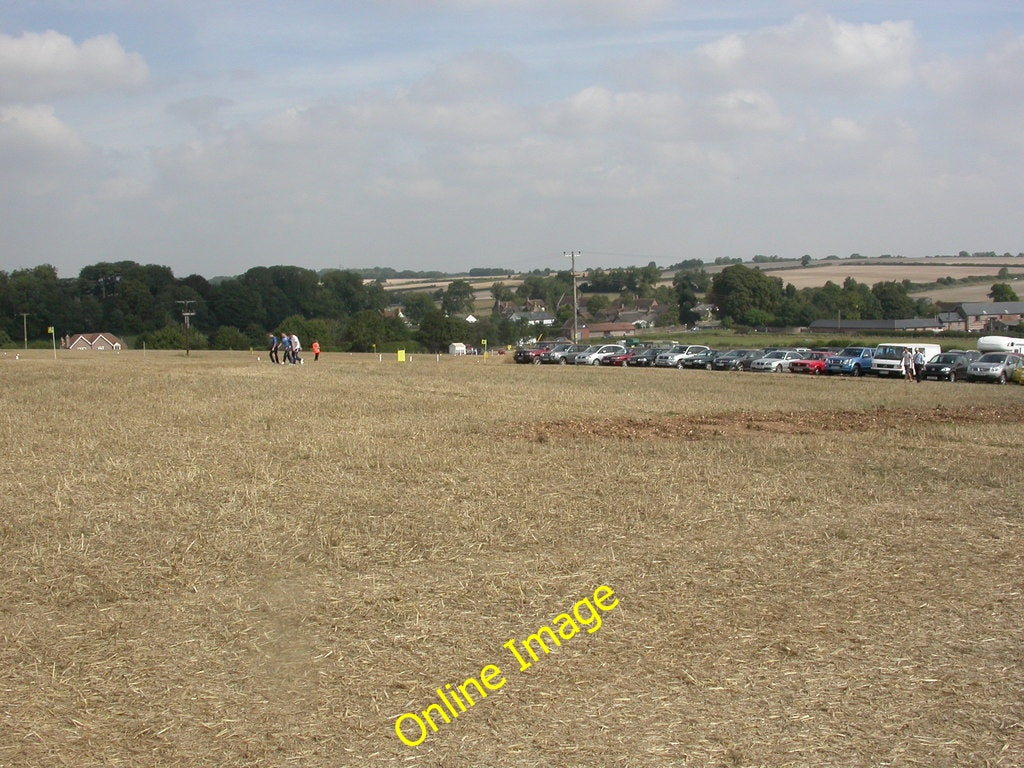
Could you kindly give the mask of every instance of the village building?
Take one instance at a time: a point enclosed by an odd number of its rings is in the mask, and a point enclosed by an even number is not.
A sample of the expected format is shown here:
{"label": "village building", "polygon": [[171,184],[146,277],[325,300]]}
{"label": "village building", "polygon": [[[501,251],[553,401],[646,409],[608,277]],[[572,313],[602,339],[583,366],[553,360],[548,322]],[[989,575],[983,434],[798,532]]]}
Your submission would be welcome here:
{"label": "village building", "polygon": [[90,334],[73,334],[62,337],[61,344],[63,349],[82,351],[90,350],[103,351],[121,351],[122,343],[120,339],[111,333],[92,333]]}
{"label": "village building", "polygon": [[957,324],[952,322],[947,326],[951,330],[961,330],[971,332],[1004,332],[1020,324],[1024,318],[1024,302],[963,302],[955,304],[940,304],[944,316],[956,315],[959,319]]}

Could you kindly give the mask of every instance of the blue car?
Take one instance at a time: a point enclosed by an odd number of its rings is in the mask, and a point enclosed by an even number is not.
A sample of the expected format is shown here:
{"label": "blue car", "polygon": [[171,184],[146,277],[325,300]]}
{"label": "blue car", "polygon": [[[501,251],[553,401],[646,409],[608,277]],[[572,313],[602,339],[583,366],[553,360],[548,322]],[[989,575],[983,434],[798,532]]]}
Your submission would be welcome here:
{"label": "blue car", "polygon": [[826,375],[839,375],[862,376],[870,371],[875,351],[873,347],[858,347],[846,347],[826,360],[824,371]]}

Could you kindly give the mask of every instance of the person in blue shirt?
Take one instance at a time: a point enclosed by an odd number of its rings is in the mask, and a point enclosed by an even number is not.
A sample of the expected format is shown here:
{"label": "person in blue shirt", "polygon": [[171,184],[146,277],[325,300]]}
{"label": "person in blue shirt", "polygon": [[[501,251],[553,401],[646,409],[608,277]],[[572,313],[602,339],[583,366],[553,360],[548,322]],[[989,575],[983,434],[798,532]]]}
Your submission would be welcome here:
{"label": "person in blue shirt", "polygon": [[289,335],[283,331],[281,334],[281,348],[283,353],[284,363],[292,362],[291,357],[291,343]]}
{"label": "person in blue shirt", "polygon": [[270,361],[275,364],[279,364],[280,362],[278,354],[279,344],[277,337],[272,333],[268,334],[269,351]]}

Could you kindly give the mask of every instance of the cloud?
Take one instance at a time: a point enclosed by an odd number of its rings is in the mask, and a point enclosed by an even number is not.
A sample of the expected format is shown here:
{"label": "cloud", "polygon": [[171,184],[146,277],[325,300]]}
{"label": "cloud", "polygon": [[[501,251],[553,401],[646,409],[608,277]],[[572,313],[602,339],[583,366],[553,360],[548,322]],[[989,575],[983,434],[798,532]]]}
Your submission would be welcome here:
{"label": "cloud", "polygon": [[0,107],[0,193],[6,198],[48,195],[75,184],[75,175],[91,158],[92,152],[73,129],[57,118],[52,107],[44,105],[22,106]]}
{"label": "cloud", "polygon": [[115,35],[102,35],[90,38],[78,45],[69,37],[52,30],[41,33],[27,32],[16,38],[0,34],[0,98],[7,100],[42,101],[55,96],[76,93],[138,87],[148,80],[149,72],[145,61],[139,54],[125,52]]}
{"label": "cloud", "polygon": [[433,0],[432,4],[420,0],[391,0],[396,5],[411,5],[418,9],[431,5],[462,11],[500,12],[505,11],[539,13],[571,17],[598,24],[621,22],[638,23],[649,20],[672,9],[674,3],[670,0]]}
{"label": "cloud", "polygon": [[0,152],[11,158],[47,158],[50,163],[63,165],[81,160],[87,153],[87,149],[74,130],[57,118],[52,107],[45,105],[13,106],[0,109]]}
{"label": "cloud", "polygon": [[767,84],[783,89],[852,89],[858,91],[890,90],[905,85],[914,77],[913,58],[916,48],[916,36],[912,22],[886,21],[874,24],[855,24],[820,15],[801,15],[788,24],[744,34],[730,34],[701,47],[696,51],[696,69],[707,77],[726,82]]}
{"label": "cloud", "polygon": [[217,127],[217,120],[220,112],[234,104],[233,100],[224,97],[210,96],[198,96],[186,98],[175,102],[166,107],[167,113],[184,120],[199,130],[207,130]]}

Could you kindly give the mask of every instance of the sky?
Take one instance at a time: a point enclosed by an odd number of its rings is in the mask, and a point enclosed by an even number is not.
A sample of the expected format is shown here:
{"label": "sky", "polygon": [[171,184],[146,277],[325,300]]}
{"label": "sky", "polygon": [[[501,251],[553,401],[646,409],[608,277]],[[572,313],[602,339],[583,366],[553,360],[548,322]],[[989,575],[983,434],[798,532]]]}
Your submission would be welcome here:
{"label": "sky", "polygon": [[96,262],[126,260],[170,266],[176,275],[232,276],[255,266],[286,264],[318,269],[378,266],[452,272],[480,267],[568,269],[567,251],[578,251],[577,268],[676,263],[688,259],[892,254],[913,257],[969,251],[1024,252],[1024,3],[1014,0],[876,2],[605,0],[7,0],[0,5],[0,271],[52,263],[65,278]]}

